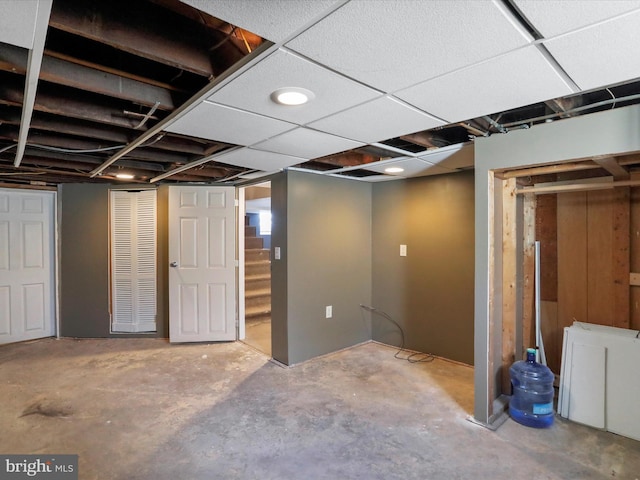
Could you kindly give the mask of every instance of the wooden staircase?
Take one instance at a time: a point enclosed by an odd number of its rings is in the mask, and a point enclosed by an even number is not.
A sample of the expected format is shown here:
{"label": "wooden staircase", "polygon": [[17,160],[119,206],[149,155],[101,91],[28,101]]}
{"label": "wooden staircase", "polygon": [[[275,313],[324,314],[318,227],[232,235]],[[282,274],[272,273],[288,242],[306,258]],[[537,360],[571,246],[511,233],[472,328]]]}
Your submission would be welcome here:
{"label": "wooden staircase", "polygon": [[248,225],[248,217],[246,217],[245,224],[245,318],[247,322],[258,322],[270,320],[271,314],[271,271],[270,250],[263,247],[263,239],[257,236],[256,231],[257,227]]}

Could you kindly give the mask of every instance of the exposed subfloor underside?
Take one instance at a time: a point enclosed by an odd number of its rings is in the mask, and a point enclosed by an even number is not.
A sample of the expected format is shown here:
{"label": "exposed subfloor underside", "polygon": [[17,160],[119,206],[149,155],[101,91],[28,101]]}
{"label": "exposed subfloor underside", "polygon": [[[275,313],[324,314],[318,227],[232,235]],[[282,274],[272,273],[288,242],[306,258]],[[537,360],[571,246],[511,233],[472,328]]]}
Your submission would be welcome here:
{"label": "exposed subfloor underside", "polygon": [[393,350],[373,342],[289,368],[282,368],[243,343],[174,345],[158,339],[46,340],[0,347],[1,402],[0,417],[0,453],[79,454],[80,479],[362,479],[486,479],[495,478],[578,479],[636,479],[640,472],[640,442],[557,419],[553,427],[546,430],[529,429],[509,420],[495,432],[467,421],[473,402],[473,369],[438,359],[431,363],[415,364],[393,359]]}

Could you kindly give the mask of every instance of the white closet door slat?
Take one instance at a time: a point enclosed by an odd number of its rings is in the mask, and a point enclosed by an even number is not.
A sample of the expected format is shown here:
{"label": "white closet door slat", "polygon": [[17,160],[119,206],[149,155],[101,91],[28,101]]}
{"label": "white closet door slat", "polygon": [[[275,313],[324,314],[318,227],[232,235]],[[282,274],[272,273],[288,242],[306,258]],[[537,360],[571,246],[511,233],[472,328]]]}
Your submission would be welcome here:
{"label": "white closet door slat", "polygon": [[157,212],[157,198],[155,189],[139,192],[111,191],[111,263],[112,285],[112,332],[143,332],[156,331],[157,285],[157,250],[156,246],[157,230],[156,216]]}

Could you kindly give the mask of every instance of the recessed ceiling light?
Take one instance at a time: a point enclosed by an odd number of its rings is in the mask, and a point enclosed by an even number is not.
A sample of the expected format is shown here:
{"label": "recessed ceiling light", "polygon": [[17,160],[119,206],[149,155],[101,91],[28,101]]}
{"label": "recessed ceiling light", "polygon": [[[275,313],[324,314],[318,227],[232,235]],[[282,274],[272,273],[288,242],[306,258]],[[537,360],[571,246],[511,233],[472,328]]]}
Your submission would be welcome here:
{"label": "recessed ceiling light", "polygon": [[385,169],[386,174],[387,173],[399,173],[404,171],[404,169],[400,167],[389,167]]}
{"label": "recessed ceiling light", "polygon": [[130,174],[122,173],[118,173],[117,175],[116,173],[116,178],[124,180],[129,180],[134,178],[134,175]]}
{"label": "recessed ceiling light", "polygon": [[271,94],[271,98],[274,102],[282,105],[293,106],[304,104],[314,99],[315,95],[310,91],[306,89],[297,87],[285,87],[275,91]]}

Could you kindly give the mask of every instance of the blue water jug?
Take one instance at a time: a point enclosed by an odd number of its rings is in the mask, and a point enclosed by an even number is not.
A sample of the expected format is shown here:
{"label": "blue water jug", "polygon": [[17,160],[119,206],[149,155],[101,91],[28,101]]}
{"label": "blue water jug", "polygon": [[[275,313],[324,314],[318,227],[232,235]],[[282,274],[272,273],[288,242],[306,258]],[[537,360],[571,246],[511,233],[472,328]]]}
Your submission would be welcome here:
{"label": "blue water jug", "polygon": [[517,422],[528,427],[543,428],[553,425],[554,415],[553,403],[554,395],[554,390],[553,386],[554,376],[550,369],[546,366],[536,362],[536,349],[528,348],[526,361],[515,362],[510,368],[510,376],[513,389],[513,393],[509,405],[509,414]]}

